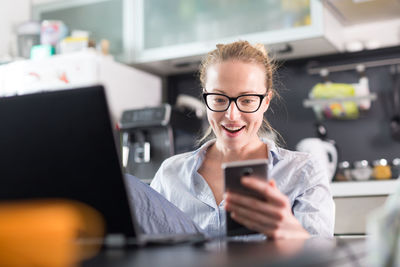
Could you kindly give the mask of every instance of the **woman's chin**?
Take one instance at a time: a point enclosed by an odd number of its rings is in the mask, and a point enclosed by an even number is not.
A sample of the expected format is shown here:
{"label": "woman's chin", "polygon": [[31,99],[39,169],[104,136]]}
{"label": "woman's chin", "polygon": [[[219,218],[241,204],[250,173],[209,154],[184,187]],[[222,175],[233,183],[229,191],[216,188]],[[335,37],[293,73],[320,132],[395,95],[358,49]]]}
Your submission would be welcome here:
{"label": "woman's chin", "polygon": [[225,147],[234,150],[243,147],[243,146],[245,143],[243,138],[239,138],[239,136],[236,137],[228,136],[225,135],[224,138],[221,138],[222,143]]}

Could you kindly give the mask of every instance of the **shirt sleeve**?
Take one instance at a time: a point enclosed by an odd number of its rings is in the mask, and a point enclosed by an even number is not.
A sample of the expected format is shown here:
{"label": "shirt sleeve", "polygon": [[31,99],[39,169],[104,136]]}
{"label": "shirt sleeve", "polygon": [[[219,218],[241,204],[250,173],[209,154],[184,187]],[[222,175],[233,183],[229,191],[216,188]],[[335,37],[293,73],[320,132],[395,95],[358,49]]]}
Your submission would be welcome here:
{"label": "shirt sleeve", "polygon": [[292,208],[293,213],[307,231],[313,236],[332,237],[334,233],[335,207],[330,188],[329,179],[326,172],[316,160],[311,159],[301,170],[302,181],[306,185],[295,199]]}
{"label": "shirt sleeve", "polygon": [[154,189],[156,191],[163,195],[165,195],[161,181],[163,164],[162,164],[156,173],[150,184],[150,187]]}

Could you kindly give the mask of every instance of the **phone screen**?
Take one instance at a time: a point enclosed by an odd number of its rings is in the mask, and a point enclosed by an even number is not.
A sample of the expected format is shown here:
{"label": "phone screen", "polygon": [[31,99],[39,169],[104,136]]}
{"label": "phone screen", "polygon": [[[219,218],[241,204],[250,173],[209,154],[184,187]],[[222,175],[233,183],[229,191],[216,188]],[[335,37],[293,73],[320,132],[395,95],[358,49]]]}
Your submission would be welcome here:
{"label": "phone screen", "polygon": [[[235,162],[226,163],[222,165],[224,175],[225,185],[225,192],[233,192],[244,195],[249,196],[260,199],[264,199],[264,196],[255,191],[248,188],[241,184],[241,178],[246,176],[250,176],[261,179],[266,181],[268,173],[268,161],[265,159],[259,159],[255,160],[250,160]],[[245,235],[257,233],[257,232],[251,230],[233,220],[230,215],[230,212],[227,212],[226,216],[227,226],[227,236]]]}

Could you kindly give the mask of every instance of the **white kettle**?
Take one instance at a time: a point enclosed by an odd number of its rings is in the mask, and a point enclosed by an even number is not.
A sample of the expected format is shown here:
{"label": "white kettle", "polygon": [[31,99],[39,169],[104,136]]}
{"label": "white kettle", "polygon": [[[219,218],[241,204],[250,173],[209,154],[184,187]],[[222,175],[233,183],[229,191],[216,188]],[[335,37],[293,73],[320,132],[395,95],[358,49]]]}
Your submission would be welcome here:
{"label": "white kettle", "polygon": [[305,138],[300,141],[296,146],[296,151],[306,152],[316,156],[327,171],[331,182],[334,177],[338,162],[338,153],[336,147],[331,143],[323,140],[319,138]]}

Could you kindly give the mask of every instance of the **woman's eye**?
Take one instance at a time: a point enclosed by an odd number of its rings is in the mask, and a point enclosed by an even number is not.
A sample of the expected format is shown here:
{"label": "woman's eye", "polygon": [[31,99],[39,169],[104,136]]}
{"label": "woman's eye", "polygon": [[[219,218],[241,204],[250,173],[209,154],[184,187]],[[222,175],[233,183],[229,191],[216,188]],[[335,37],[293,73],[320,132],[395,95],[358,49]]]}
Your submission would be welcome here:
{"label": "woman's eye", "polygon": [[226,101],[226,99],[222,98],[217,98],[213,100],[217,103],[225,103]]}
{"label": "woman's eye", "polygon": [[241,103],[244,104],[250,104],[254,102],[254,100],[252,99],[245,99],[241,100]]}

